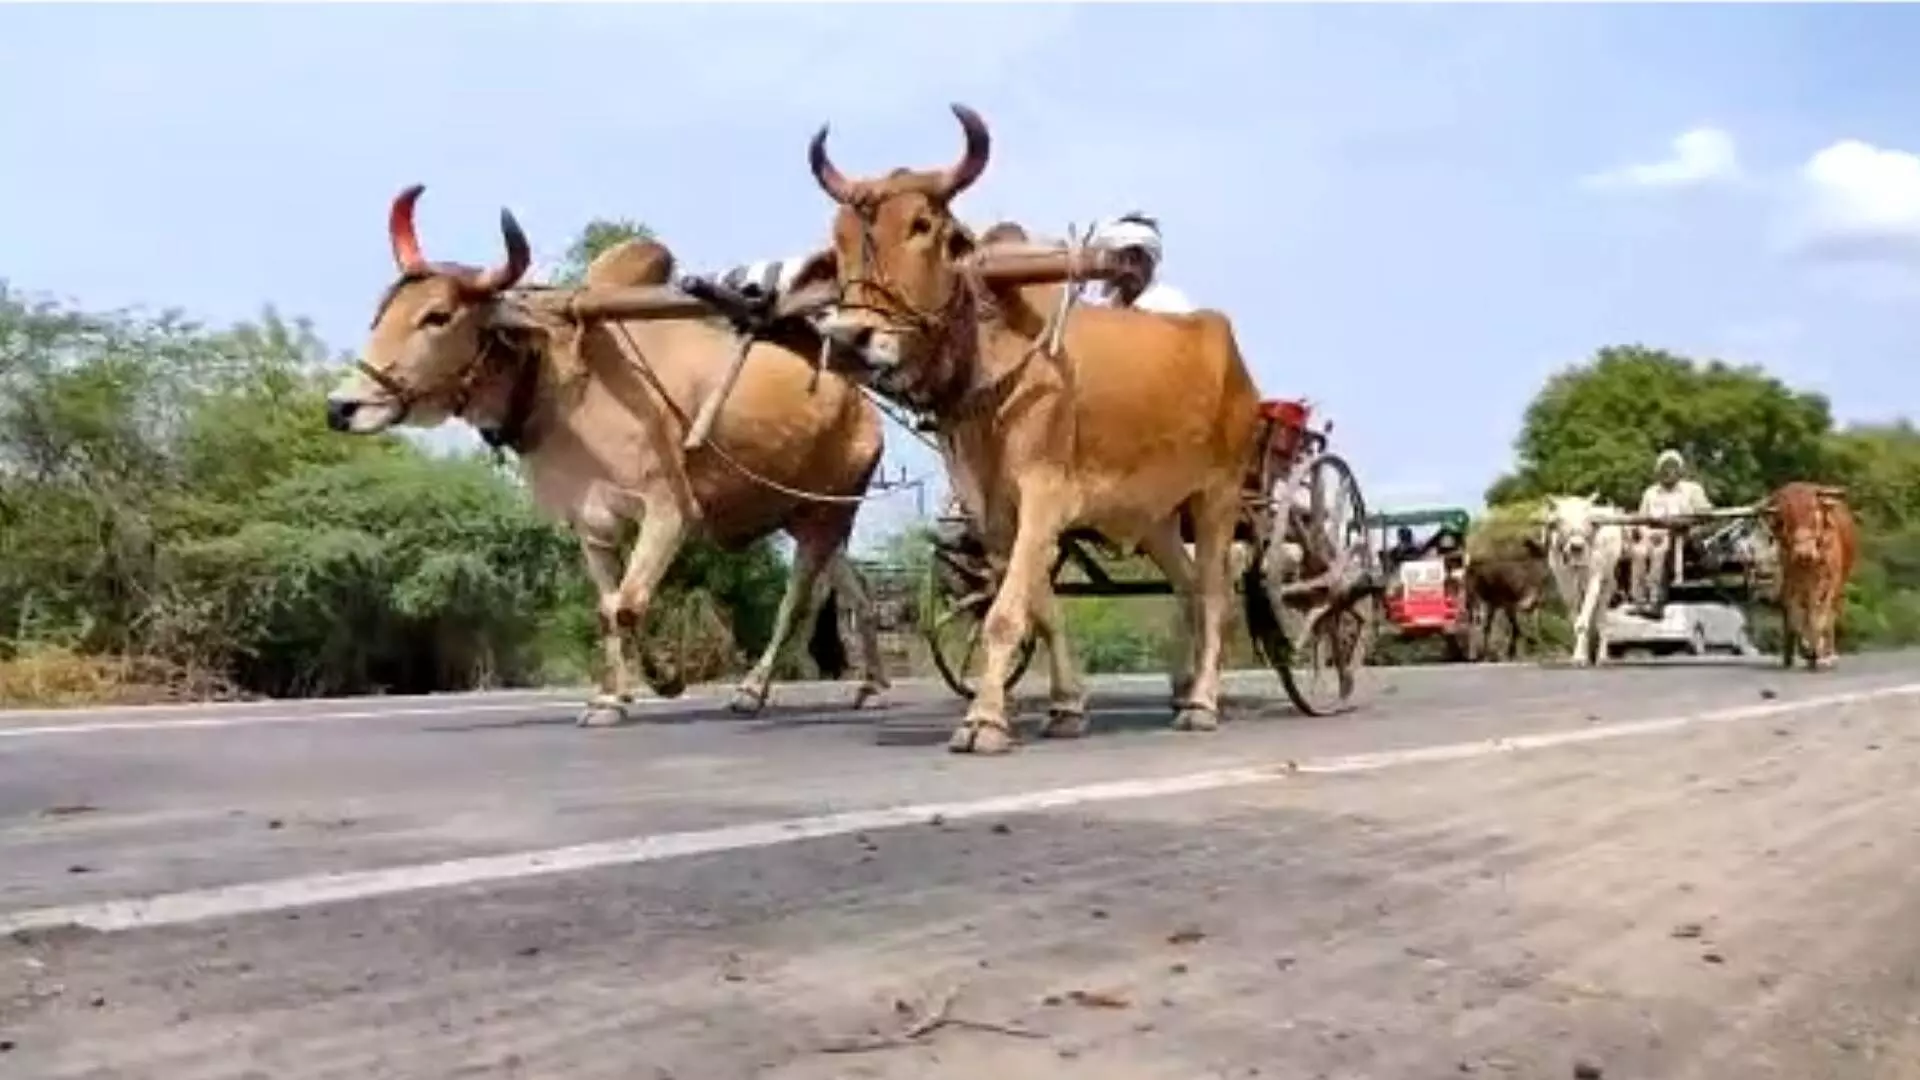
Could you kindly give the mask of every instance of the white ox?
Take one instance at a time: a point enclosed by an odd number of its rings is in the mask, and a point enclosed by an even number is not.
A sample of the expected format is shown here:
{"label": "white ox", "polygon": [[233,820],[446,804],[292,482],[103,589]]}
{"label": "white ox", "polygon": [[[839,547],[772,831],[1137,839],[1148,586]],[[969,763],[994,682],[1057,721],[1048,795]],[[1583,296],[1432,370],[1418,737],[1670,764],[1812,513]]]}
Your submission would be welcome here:
{"label": "white ox", "polygon": [[1601,523],[1601,519],[1621,516],[1622,510],[1601,501],[1597,493],[1589,496],[1549,496],[1539,518],[1545,527],[1549,569],[1559,593],[1573,621],[1572,663],[1576,666],[1604,662],[1608,654],[1607,623],[1604,617],[1617,586],[1618,569],[1626,547],[1625,529],[1621,525]]}

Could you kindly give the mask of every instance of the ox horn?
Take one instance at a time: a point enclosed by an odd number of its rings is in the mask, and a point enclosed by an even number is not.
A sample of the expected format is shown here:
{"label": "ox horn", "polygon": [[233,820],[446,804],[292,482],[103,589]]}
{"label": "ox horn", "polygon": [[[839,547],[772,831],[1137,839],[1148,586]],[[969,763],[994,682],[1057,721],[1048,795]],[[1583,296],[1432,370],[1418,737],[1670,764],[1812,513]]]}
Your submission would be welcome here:
{"label": "ox horn", "polygon": [[424,272],[427,264],[421,253],[414,226],[414,210],[416,202],[425,189],[423,184],[414,184],[401,191],[391,205],[389,219],[390,244],[396,264],[403,273],[411,274]]}
{"label": "ox horn", "polygon": [[501,210],[500,223],[507,252],[507,261],[477,276],[472,281],[473,288],[488,293],[496,293],[511,287],[526,273],[531,261],[530,245],[524,232],[510,211],[504,208]]}
{"label": "ox horn", "polygon": [[950,106],[965,134],[965,150],[961,160],[944,174],[941,185],[942,197],[950,199],[971,186],[983,172],[988,162],[991,142],[986,124],[977,112],[964,105],[956,103]]}
{"label": "ox horn", "polygon": [[851,184],[830,160],[826,148],[829,126],[824,123],[811,140],[809,147],[809,162],[812,173],[821,188],[838,203],[847,204],[851,195]]}

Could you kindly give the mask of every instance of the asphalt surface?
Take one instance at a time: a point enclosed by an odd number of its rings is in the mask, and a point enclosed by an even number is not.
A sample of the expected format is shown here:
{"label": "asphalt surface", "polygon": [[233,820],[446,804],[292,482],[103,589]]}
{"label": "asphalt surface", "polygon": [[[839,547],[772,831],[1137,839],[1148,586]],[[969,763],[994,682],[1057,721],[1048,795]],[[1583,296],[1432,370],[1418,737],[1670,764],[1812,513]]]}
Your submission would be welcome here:
{"label": "asphalt surface", "polygon": [[[1518,666],[1377,672],[1366,708],[1342,718],[1298,718],[1268,675],[1235,676],[1221,733],[1168,733],[1162,679],[1098,680],[1091,737],[983,760],[876,742],[876,723],[940,731],[962,708],[932,684],[900,685],[885,710],[843,711],[853,686],[781,686],[760,718],[730,718],[718,692],[647,706],[650,722],[604,731],[572,727],[577,696],[545,693],[0,715],[0,1060],[0,1078],[604,1077],[1301,1077],[1572,1076],[1920,1076],[1920,770],[1916,655],[1858,656],[1819,676],[1745,662],[1641,664],[1586,671]],[[953,993],[947,1025],[921,1021]]]}

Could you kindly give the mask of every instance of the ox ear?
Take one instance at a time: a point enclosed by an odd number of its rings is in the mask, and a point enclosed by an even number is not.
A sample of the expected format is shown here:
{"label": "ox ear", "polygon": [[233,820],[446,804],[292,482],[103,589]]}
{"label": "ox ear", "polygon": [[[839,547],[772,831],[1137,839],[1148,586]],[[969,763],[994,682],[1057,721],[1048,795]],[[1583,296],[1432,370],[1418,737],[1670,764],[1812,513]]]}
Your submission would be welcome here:
{"label": "ox ear", "polygon": [[503,296],[492,302],[486,325],[491,329],[519,333],[548,334],[554,329],[551,320],[544,318],[529,306],[510,296]]}
{"label": "ox ear", "polygon": [[1585,500],[1592,504],[1599,504],[1602,500],[1601,493],[1596,490],[1589,493]]}
{"label": "ox ear", "polygon": [[837,253],[831,248],[827,248],[806,257],[791,282],[788,291],[797,293],[810,287],[835,284],[838,277]]}

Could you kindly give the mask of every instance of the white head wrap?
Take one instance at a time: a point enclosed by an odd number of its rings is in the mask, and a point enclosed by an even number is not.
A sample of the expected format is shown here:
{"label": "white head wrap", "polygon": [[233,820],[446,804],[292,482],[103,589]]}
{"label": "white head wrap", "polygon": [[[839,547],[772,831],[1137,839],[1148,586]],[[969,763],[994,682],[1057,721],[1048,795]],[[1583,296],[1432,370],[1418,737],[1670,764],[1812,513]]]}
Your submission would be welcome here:
{"label": "white head wrap", "polygon": [[1685,464],[1683,456],[1675,449],[1669,448],[1661,451],[1656,459],[1655,468],[1659,469],[1669,464],[1682,468]]}
{"label": "white head wrap", "polygon": [[1141,214],[1134,213],[1107,220],[1096,228],[1092,238],[1094,243],[1111,248],[1135,248],[1143,251],[1152,267],[1157,268],[1163,256],[1162,240],[1158,228]]}

